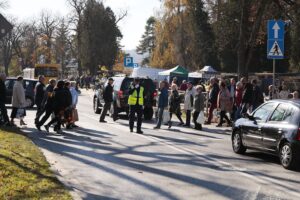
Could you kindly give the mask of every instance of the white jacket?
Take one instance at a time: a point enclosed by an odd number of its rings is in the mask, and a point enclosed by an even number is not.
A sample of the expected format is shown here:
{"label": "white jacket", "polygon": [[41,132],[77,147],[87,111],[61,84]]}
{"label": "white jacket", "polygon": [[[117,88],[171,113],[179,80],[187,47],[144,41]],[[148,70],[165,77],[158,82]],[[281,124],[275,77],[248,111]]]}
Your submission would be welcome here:
{"label": "white jacket", "polygon": [[193,106],[192,103],[194,99],[195,93],[194,88],[190,89],[192,90],[186,90],[185,94],[184,105],[184,109],[185,111],[189,110],[193,110]]}

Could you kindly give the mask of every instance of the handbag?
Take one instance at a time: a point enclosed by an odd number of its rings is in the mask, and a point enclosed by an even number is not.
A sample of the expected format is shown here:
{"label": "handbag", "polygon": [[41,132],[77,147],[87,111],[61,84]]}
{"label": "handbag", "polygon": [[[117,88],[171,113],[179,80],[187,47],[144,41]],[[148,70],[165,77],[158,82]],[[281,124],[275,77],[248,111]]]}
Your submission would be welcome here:
{"label": "handbag", "polygon": [[204,124],[205,120],[204,112],[202,111],[201,111],[198,116],[196,122],[199,124]]}
{"label": "handbag", "polygon": [[77,122],[75,121],[79,121],[78,113],[77,109],[73,109],[72,114],[72,119],[73,117],[72,121]]}
{"label": "handbag", "polygon": [[163,123],[168,123],[170,120],[170,112],[169,111],[165,109],[163,112]]}
{"label": "handbag", "polygon": [[19,119],[20,119],[24,117],[25,115],[25,109],[23,108],[19,108],[17,109],[16,118]]}

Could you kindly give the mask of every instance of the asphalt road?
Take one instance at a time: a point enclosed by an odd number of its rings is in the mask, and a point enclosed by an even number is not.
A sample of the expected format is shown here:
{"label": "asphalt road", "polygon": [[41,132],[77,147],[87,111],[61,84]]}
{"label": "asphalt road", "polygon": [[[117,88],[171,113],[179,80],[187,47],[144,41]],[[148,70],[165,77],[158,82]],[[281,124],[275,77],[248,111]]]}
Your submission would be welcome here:
{"label": "asphalt road", "polygon": [[108,124],[99,124],[99,115],[94,114],[92,110],[92,93],[85,92],[80,96],[78,109],[80,120],[78,124],[80,128],[69,131],[62,135],[40,133],[36,131],[33,124],[35,111],[31,110],[27,112],[28,115],[25,120],[29,125],[24,130],[43,151],[49,162],[59,178],[71,191],[74,199],[160,199],[211,199],[215,200],[222,199],[234,199],[238,200],[245,199],[300,199],[300,172],[284,170],[281,166],[277,158],[252,151],[242,156],[234,154],[231,148],[230,128],[216,128],[212,126],[206,126],[202,132],[191,129],[179,127],[174,127],[170,130],[163,126],[161,130],[153,130],[154,123],[148,122],[143,123],[144,136],[129,132],[128,121],[124,119],[114,122],[107,116]]}

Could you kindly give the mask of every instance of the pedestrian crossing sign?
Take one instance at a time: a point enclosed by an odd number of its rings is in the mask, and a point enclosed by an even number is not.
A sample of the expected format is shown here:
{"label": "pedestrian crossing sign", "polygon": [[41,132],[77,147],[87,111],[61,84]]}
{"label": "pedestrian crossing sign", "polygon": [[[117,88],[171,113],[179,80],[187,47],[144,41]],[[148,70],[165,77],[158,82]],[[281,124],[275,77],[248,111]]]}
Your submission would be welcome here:
{"label": "pedestrian crossing sign", "polygon": [[284,57],[284,44],[283,40],[269,40],[268,43],[268,55],[267,53],[268,59],[283,59]]}
{"label": "pedestrian crossing sign", "polygon": [[285,26],[285,22],[281,20],[269,20],[268,23],[268,35],[267,54],[267,58],[270,59],[284,59],[284,42]]}

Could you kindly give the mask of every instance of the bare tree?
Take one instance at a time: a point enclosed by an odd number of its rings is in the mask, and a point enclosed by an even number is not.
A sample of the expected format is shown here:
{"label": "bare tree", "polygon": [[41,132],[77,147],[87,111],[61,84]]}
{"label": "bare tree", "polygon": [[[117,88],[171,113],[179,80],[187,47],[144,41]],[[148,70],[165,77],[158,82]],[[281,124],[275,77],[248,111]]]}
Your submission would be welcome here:
{"label": "bare tree", "polygon": [[55,31],[58,24],[58,18],[53,17],[50,12],[46,11],[43,11],[41,14],[39,27],[39,31],[40,35],[46,43],[47,50],[45,58],[46,58],[45,61],[47,63],[51,63],[51,53],[54,36]]}
{"label": "bare tree", "polygon": [[20,48],[19,45],[21,43],[19,43],[26,30],[26,29],[23,24],[15,24],[13,30],[4,37],[1,41],[2,59],[6,74],[10,74],[8,70],[11,63],[12,58],[17,55],[17,49]]}
{"label": "bare tree", "polygon": [[63,74],[65,71],[65,61],[68,54],[71,50],[70,43],[70,33],[69,24],[65,18],[61,18],[59,21],[58,27],[56,31],[55,38],[55,44],[54,42],[55,50],[55,56],[56,62],[61,64]]}
{"label": "bare tree", "polygon": [[75,12],[75,13],[72,20],[75,22],[75,27],[77,47],[77,55],[78,69],[80,76],[82,73],[82,65],[80,55],[82,47],[81,37],[82,35],[82,31],[81,27],[82,21],[82,15],[84,10],[86,6],[86,0],[67,0],[68,2]]}

